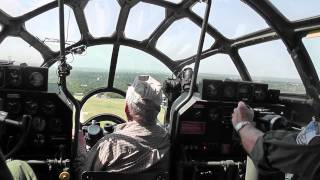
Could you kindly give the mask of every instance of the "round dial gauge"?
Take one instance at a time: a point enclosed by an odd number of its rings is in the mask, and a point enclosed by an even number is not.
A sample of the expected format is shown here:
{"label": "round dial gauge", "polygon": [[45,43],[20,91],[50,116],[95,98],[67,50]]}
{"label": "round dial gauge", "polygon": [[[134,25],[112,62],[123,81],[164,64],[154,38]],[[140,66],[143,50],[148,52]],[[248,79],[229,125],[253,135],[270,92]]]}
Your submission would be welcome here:
{"label": "round dial gauge", "polygon": [[207,91],[207,96],[213,98],[211,97],[216,97],[218,94],[218,89],[215,85],[211,84],[209,86],[208,84]]}
{"label": "round dial gauge", "polygon": [[239,86],[238,92],[239,94],[239,99],[242,100],[249,100],[250,96],[250,87],[247,85],[243,85]]}
{"label": "round dial gauge", "polygon": [[45,119],[44,119],[40,117],[34,117],[32,121],[32,125],[34,129],[38,132],[40,132],[44,131],[46,126],[46,122]]}
{"label": "round dial gauge", "polygon": [[257,87],[254,92],[254,97],[255,99],[260,101],[265,100],[266,96],[267,98],[267,93],[263,88]]}
{"label": "round dial gauge", "polygon": [[224,89],[224,97],[229,98],[235,98],[236,96],[236,92],[234,86],[226,85]]}
{"label": "round dial gauge", "polygon": [[30,74],[28,78],[29,79],[29,83],[34,87],[39,87],[43,85],[44,79],[43,75],[41,73],[37,72],[34,72]]}
{"label": "round dial gauge", "polygon": [[21,75],[20,70],[16,69],[11,69],[9,73],[9,84],[14,87],[16,87],[20,86],[22,82],[22,78]]}

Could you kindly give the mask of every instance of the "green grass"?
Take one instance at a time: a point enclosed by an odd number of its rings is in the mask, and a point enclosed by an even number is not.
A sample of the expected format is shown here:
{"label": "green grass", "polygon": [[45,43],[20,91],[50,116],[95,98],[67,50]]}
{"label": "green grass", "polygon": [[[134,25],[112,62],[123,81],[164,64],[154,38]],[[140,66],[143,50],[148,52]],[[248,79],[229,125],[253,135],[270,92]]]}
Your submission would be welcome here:
{"label": "green grass", "polygon": [[[104,113],[108,113],[116,115],[124,119],[125,120],[127,120],[124,110],[125,106],[125,99],[114,98],[98,97],[91,97],[85,104],[83,107],[82,112],[81,122],[83,122],[92,117],[96,115]],[[165,112],[165,108],[161,108],[161,110],[158,116],[159,121],[163,123]]]}

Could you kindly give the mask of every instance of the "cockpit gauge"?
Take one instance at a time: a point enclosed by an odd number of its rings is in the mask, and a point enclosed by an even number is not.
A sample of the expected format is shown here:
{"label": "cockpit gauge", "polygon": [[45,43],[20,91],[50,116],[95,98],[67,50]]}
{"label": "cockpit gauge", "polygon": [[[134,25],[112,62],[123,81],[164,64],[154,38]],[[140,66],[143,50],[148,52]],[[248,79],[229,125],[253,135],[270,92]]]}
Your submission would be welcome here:
{"label": "cockpit gauge", "polygon": [[236,90],[235,86],[230,84],[226,84],[224,88],[224,97],[228,99],[235,99],[236,95]]}
{"label": "cockpit gauge", "polygon": [[248,84],[240,84],[238,90],[238,99],[243,101],[247,101],[251,100],[252,96],[252,87]]}
{"label": "cockpit gauge", "polygon": [[43,85],[44,81],[44,77],[41,73],[37,72],[34,72],[30,74],[28,78],[29,82],[33,87],[38,88],[36,87],[41,87]]}
{"label": "cockpit gauge", "polygon": [[50,100],[45,102],[44,101],[44,105],[43,103],[41,110],[42,108],[43,113],[45,113],[47,115],[52,115],[56,112],[56,108],[55,104],[51,101]]}
{"label": "cockpit gauge", "polygon": [[254,99],[258,101],[262,101],[266,99],[267,97],[267,89],[265,89],[261,87],[256,87],[254,91]]}
{"label": "cockpit gauge", "polygon": [[209,119],[211,122],[215,122],[219,120],[220,114],[219,110],[216,108],[210,108],[208,113]]}
{"label": "cockpit gauge", "polygon": [[37,131],[38,132],[42,132],[44,131],[46,126],[46,122],[44,118],[36,116],[36,118],[35,116],[32,120],[32,125],[33,129]]}
{"label": "cockpit gauge", "polygon": [[29,113],[27,114],[33,115],[37,113],[39,108],[39,107],[38,103],[32,100],[27,100],[25,103],[25,109],[26,113]]}
{"label": "cockpit gauge", "polygon": [[218,96],[219,90],[218,92],[218,87],[213,84],[209,84],[211,85],[208,85],[207,90],[207,96],[213,98]]}
{"label": "cockpit gauge", "polygon": [[11,87],[15,87],[15,88],[20,86],[22,83],[22,79],[21,70],[18,68],[11,68],[13,69],[9,69],[9,71],[7,75],[8,76],[7,79],[9,82],[8,82]]}

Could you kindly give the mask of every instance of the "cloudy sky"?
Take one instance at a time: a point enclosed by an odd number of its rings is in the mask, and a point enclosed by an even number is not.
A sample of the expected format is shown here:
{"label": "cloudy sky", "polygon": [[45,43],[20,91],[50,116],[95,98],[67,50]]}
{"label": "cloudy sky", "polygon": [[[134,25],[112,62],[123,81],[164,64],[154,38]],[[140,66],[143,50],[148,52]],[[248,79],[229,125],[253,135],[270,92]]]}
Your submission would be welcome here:
{"label": "cloudy sky", "polygon": [[[250,73],[254,76],[263,76],[287,78],[298,78],[298,74],[286,49],[281,41],[274,41],[251,47],[248,47],[240,50],[240,54],[247,66]],[[210,15],[209,23],[214,26],[228,38],[235,38],[268,27],[264,20],[246,5],[239,0],[215,0]],[[194,24],[189,19],[185,18],[172,24],[169,28],[158,40],[156,47],[170,57],[175,60],[186,58],[196,53],[197,45],[200,33],[200,28]],[[143,40],[147,38],[156,28],[165,17],[165,10],[164,8],[144,3],[139,3],[131,10],[125,30],[125,36],[132,39]],[[114,32],[120,8],[116,0],[91,0],[85,9],[85,13],[91,34],[95,37],[111,36]],[[26,22],[26,26],[27,30],[46,43],[53,51],[59,51],[59,45],[56,41],[59,39],[58,14],[58,9],[55,8]],[[132,48],[121,46],[120,50],[118,70],[135,70],[142,71],[147,73],[151,71],[168,71],[167,67],[160,63],[153,57],[143,52]],[[0,59],[8,59],[15,60],[19,62],[27,62],[32,65],[38,65],[42,63],[42,58],[40,54],[21,39],[14,37],[8,37],[0,45]],[[293,21],[320,14],[320,0],[270,0],[289,20]],[[90,68],[103,68],[108,69],[112,49],[112,45],[104,45],[89,48],[84,56],[68,56],[70,61],[74,67]],[[0,8],[8,14],[12,16],[19,16],[24,14],[53,0],[0,0]],[[217,55],[202,62],[200,71],[204,73],[233,74],[238,74],[228,55]],[[66,6],[65,11],[66,32],[67,42],[71,44],[80,40],[81,37],[72,9]],[[320,71],[320,65],[319,61],[320,57],[320,38],[303,40],[309,50],[310,48],[310,54],[314,61],[316,67]],[[198,3],[191,9],[200,16],[203,16],[205,8],[205,3]],[[214,38],[208,35],[206,37],[204,48],[207,49],[214,43]],[[178,3],[181,0],[166,0]]]}

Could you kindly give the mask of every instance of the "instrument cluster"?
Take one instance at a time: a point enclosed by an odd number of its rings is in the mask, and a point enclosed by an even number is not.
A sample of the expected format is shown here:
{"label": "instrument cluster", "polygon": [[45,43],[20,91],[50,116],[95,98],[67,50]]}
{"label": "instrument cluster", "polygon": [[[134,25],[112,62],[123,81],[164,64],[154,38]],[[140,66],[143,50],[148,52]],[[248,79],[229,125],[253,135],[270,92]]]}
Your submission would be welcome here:
{"label": "instrument cluster", "polygon": [[[23,92],[11,90],[10,91],[4,90],[0,90],[0,99],[1,105],[0,107],[2,111],[8,112],[7,118],[16,121],[20,121],[23,115],[28,115],[32,118],[25,124],[31,128],[27,131],[28,136],[22,148],[24,150],[16,153],[15,157],[18,157],[22,159],[40,159],[52,157],[60,158],[60,153],[66,155],[70,155],[72,122],[72,110],[57,94],[42,92]],[[2,126],[2,131],[5,131],[2,136],[1,146],[4,151],[10,151],[16,144],[20,137],[28,128],[26,127],[19,128],[8,125]]]}
{"label": "instrument cluster", "polygon": [[[6,65],[0,67],[0,110],[7,113],[6,119],[14,123],[12,124],[0,123],[0,142],[1,148],[5,154],[9,153],[19,145],[19,151],[13,153],[12,158],[40,160],[42,159],[69,158],[71,153],[72,125],[72,108],[57,94],[47,92],[48,80],[48,69],[40,67]],[[14,124],[24,124],[20,126],[14,126]],[[28,116],[27,120],[22,118]],[[24,139],[22,143],[19,142]]]}
{"label": "instrument cluster", "polygon": [[281,109],[282,105],[278,104],[280,91],[268,89],[268,84],[239,81],[228,81],[204,79],[203,82],[202,93],[197,96],[195,94],[192,98],[179,112],[179,117],[178,138],[185,150],[193,152],[198,155],[205,154],[204,157],[208,159],[208,154],[218,157],[222,155],[232,157],[245,157],[245,153],[242,149],[237,133],[234,132],[231,120],[233,111],[239,101],[243,101],[252,107],[252,108],[274,112]]}
{"label": "instrument cluster", "polygon": [[204,79],[203,82],[202,95],[202,99],[207,100],[235,101],[256,102],[277,103],[279,98],[280,90],[274,90],[268,89],[268,84],[248,82],[242,81],[232,81],[212,80]]}
{"label": "instrument cluster", "polygon": [[1,66],[0,69],[0,88],[3,89],[11,89],[30,90],[43,91],[47,91],[48,81],[48,68],[41,67],[21,66],[12,65],[9,65],[5,66]]}

